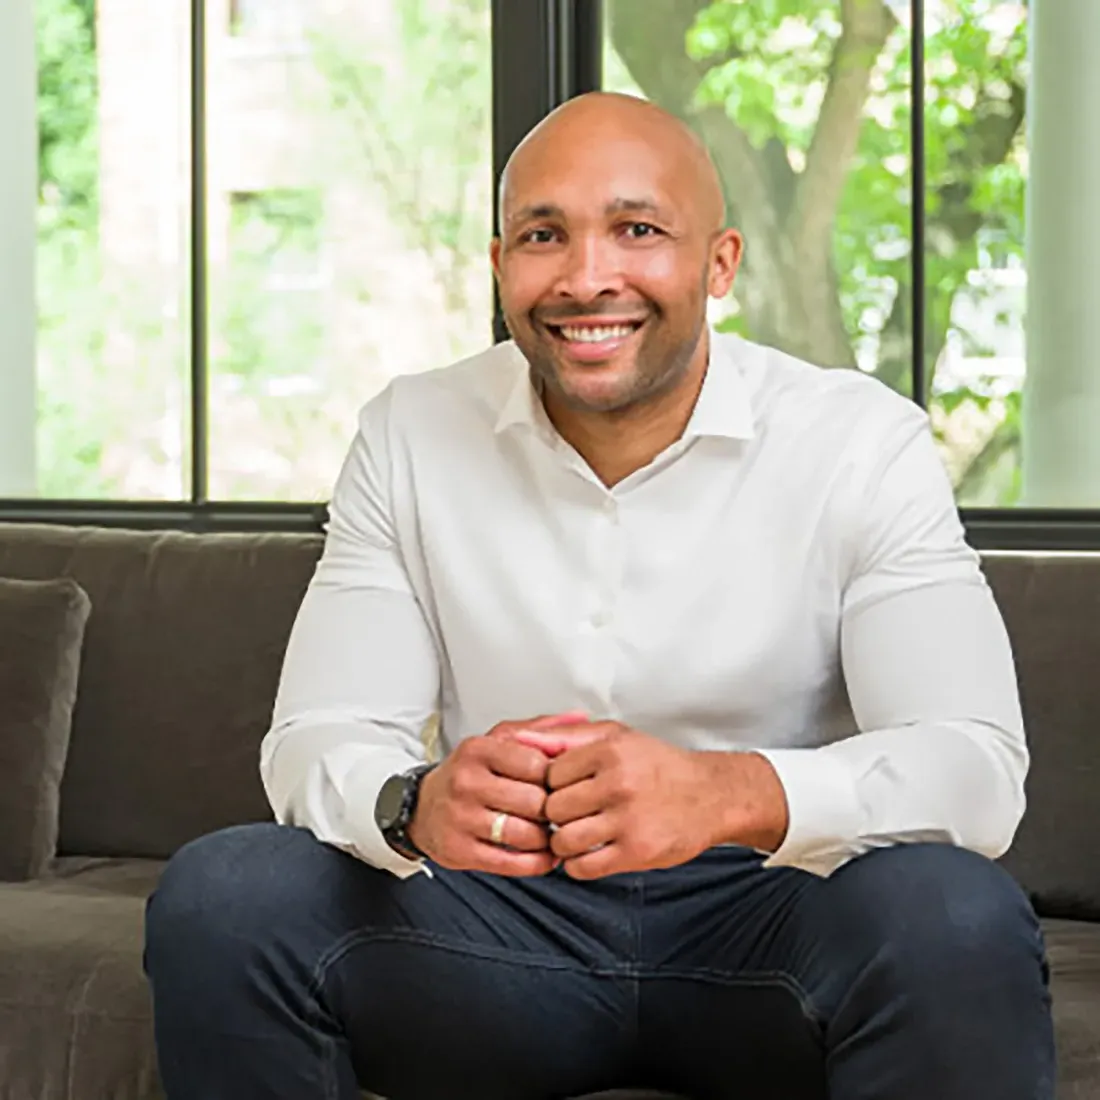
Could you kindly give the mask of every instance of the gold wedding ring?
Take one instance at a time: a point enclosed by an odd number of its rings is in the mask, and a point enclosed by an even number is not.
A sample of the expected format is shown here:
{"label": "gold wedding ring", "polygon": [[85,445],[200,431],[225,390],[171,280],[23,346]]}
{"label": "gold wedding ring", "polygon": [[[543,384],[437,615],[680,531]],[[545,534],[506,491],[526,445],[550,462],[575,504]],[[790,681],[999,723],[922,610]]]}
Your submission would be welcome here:
{"label": "gold wedding ring", "polygon": [[496,845],[502,845],[504,830],[509,815],[504,812],[500,812],[495,817],[492,824],[490,838],[492,843]]}

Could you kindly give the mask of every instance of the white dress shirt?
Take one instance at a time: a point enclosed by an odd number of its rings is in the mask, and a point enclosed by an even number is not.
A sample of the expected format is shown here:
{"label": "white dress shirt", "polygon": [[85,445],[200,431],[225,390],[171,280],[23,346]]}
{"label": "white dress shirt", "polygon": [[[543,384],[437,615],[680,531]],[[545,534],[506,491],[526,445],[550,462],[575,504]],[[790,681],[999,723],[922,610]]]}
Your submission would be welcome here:
{"label": "white dress shirt", "polygon": [[789,833],[769,862],[824,874],[874,846],[929,840],[958,844],[996,857],[1008,847],[1022,813],[1028,757],[1010,647],[1000,615],[964,532],[924,412],[857,370],[823,370],[733,336],[712,333],[709,371],[685,435],[649,465],[608,489],[549,423],[519,350],[509,342],[446,369],[396,379],[366,407],[334,492],[326,546],[292,631],[271,728],[262,746],[262,777],[276,816],[399,876],[419,869],[387,846],[373,820],[375,800],[385,779],[425,759],[423,731],[437,719],[442,752],[504,720],[579,709],[695,750],[759,750],[775,767],[789,803]]}

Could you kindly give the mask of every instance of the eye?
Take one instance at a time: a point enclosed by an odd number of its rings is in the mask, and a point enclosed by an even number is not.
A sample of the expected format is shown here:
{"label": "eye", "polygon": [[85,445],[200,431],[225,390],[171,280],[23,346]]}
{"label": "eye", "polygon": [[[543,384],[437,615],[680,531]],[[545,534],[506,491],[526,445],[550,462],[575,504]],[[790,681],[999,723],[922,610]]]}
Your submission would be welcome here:
{"label": "eye", "polygon": [[631,222],[626,227],[626,235],[630,238],[636,240],[640,240],[661,235],[662,231],[657,227],[650,223],[642,222]]}
{"label": "eye", "polygon": [[547,244],[552,243],[555,237],[555,231],[548,227],[537,227],[523,232],[520,238],[521,243],[530,244]]}

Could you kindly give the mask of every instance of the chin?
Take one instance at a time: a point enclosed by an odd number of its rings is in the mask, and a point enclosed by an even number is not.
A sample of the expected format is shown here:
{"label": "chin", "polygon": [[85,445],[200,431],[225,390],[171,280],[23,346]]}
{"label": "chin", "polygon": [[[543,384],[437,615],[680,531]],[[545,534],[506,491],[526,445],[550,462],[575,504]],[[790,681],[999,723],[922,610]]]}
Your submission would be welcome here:
{"label": "chin", "polygon": [[559,391],[568,406],[578,411],[607,414],[623,410],[631,406],[636,400],[633,387],[627,384],[610,387],[559,385]]}

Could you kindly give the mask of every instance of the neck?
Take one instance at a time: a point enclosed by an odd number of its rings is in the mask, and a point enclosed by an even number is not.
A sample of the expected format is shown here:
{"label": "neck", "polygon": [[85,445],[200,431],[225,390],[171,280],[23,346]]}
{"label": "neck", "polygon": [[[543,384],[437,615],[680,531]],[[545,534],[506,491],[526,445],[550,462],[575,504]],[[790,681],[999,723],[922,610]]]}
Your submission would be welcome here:
{"label": "neck", "polygon": [[547,390],[542,395],[547,414],[559,435],[575,449],[601,481],[609,488],[650,463],[660,454],[682,437],[698,399],[706,372],[709,355],[708,339],[704,328],[704,336],[685,374],[668,389],[621,410],[603,413],[588,412],[570,407]]}

